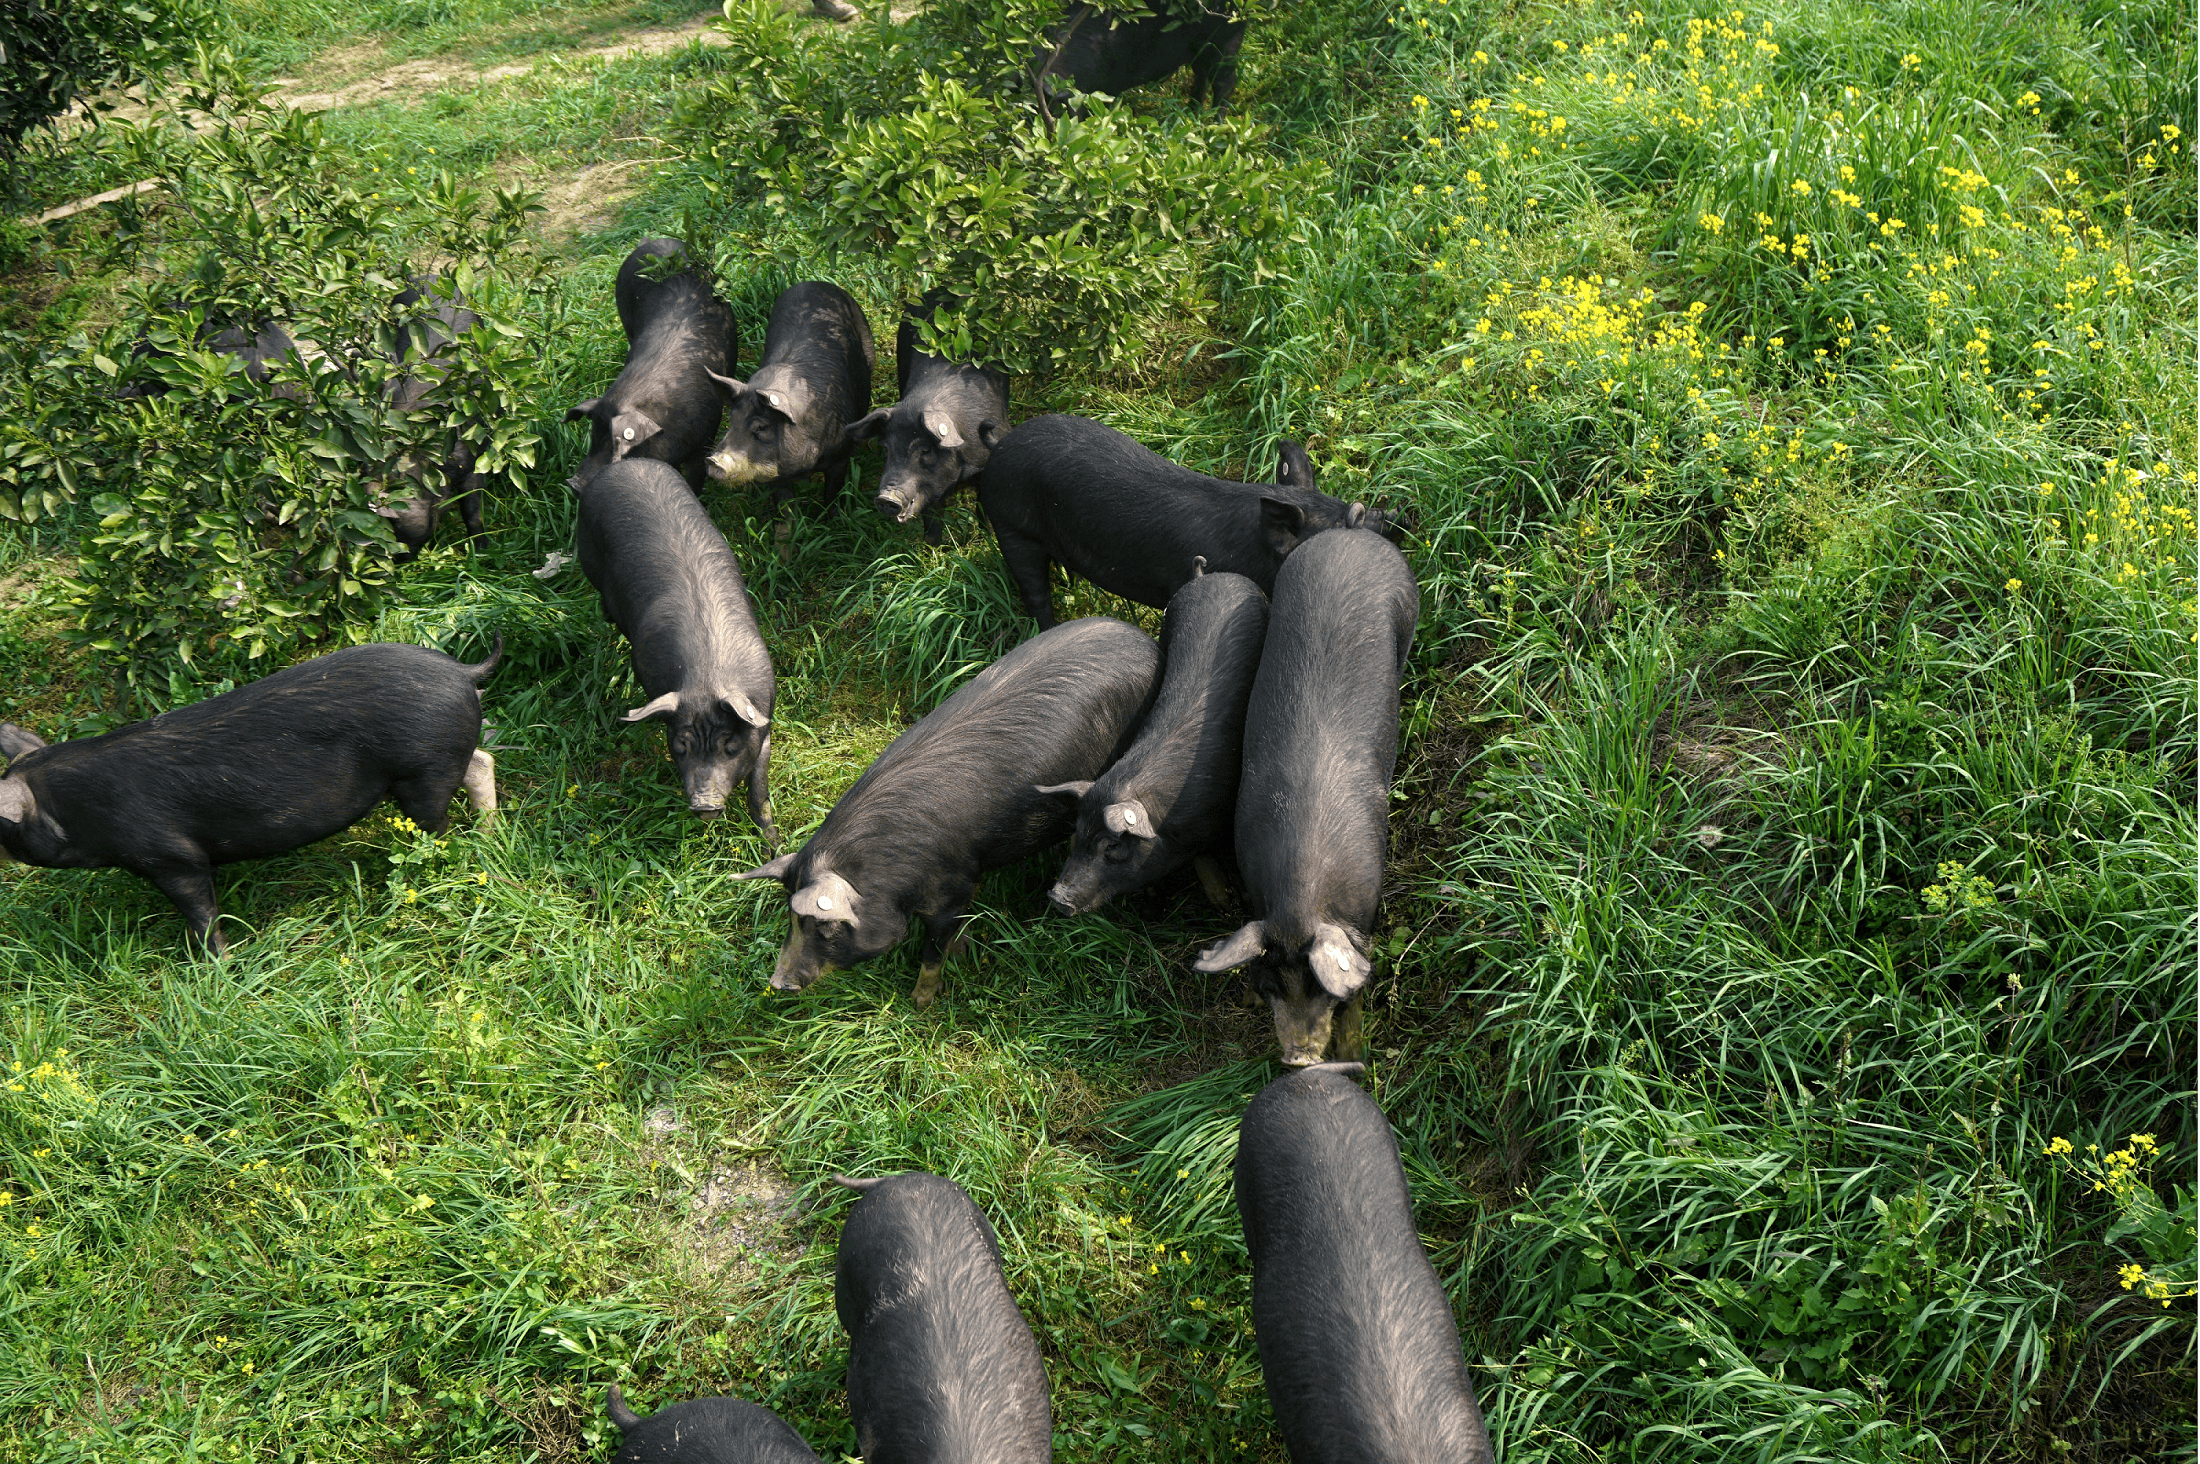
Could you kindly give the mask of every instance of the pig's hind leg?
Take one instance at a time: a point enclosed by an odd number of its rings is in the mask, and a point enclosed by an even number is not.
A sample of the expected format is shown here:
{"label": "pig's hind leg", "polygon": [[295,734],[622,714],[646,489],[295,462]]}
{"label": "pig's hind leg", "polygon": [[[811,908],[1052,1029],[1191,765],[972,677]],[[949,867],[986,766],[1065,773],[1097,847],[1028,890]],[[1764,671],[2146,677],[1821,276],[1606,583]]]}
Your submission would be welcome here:
{"label": "pig's hind leg", "polygon": [[[451,800],[462,786],[467,786],[474,772],[474,763],[471,755],[466,762],[454,766],[433,768],[392,782],[388,793],[397,803],[402,813],[422,830],[431,834],[441,834],[448,824]],[[478,748],[473,755],[487,757]]]}
{"label": "pig's hind leg", "polygon": [[997,528],[996,535],[1005,565],[1018,589],[1026,611],[1036,620],[1042,630],[1053,628],[1056,622],[1052,606],[1048,569],[1050,557],[1047,548],[1042,542],[1007,529]]}
{"label": "pig's hind leg", "polygon": [[147,874],[147,878],[172,902],[186,923],[188,932],[187,945],[203,948],[205,952],[218,957],[226,954],[227,947],[218,925],[219,913],[210,866],[201,865]]}

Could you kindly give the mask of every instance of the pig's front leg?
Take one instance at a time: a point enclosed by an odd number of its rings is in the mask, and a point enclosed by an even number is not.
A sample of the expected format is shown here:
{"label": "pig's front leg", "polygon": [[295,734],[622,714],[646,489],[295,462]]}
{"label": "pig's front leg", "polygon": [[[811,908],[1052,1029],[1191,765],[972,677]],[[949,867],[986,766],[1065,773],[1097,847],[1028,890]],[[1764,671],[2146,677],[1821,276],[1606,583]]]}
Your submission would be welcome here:
{"label": "pig's front leg", "polygon": [[959,930],[962,908],[958,905],[936,916],[925,916],[926,933],[920,956],[920,976],[912,995],[913,1004],[921,1010],[930,1007],[941,989],[944,963],[967,948],[968,940]]}

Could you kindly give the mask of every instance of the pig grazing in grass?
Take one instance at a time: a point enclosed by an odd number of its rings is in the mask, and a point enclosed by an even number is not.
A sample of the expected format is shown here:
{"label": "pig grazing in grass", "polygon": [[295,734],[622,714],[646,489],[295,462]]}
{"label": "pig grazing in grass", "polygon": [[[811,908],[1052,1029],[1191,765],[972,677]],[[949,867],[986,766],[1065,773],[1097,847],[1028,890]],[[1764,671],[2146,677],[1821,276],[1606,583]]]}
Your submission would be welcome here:
{"label": "pig grazing in grass", "polygon": [[1311,466],[1298,444],[1284,443],[1282,476],[1289,482],[1251,484],[1213,478],[1170,462],[1120,432],[1084,418],[1059,414],[1036,417],[1013,430],[993,454],[977,490],[1024,606],[1042,627],[1054,624],[1048,572],[1053,562],[1116,594],[1159,609],[1192,576],[1194,559],[1203,557],[1209,570],[1243,575],[1268,593],[1286,556],[1311,535],[1339,526],[1366,527],[1396,539],[1401,529],[1389,514],[1340,501],[1314,490]]}
{"label": "pig grazing in grass", "polygon": [[727,1397],[710,1397],[672,1404],[647,1417],[637,1415],[626,1405],[619,1387],[614,1383],[608,1390],[608,1415],[625,1437],[613,1464],[816,1464],[817,1455],[793,1429],[769,1409],[755,1403]]}
{"label": "pig grazing in grass", "polygon": [[217,955],[225,952],[213,884],[215,866],[282,853],[340,832],[391,795],[411,821],[432,833],[445,828],[451,798],[462,785],[485,820],[496,807],[493,759],[477,747],[482,718],[478,686],[501,660],[502,640],[487,660],[468,667],[435,650],[396,644],[357,645],[310,660],[228,693],[95,737],[48,745],[17,726],[0,723],[0,751],[11,760],[0,782],[0,851],[24,863],[55,868],[122,867],[152,882],[177,905],[193,940]]}
{"label": "pig grazing in grass", "polygon": [[1098,778],[1039,789],[1076,801],[1077,821],[1069,858],[1048,898],[1064,914],[1088,913],[1193,861],[1211,899],[1220,905],[1226,896],[1209,850],[1228,839],[1237,792],[1245,708],[1261,655],[1268,614],[1267,600],[1250,580],[1235,574],[1206,574],[1199,560],[1193,577],[1170,598],[1161,639],[1164,670],[1156,700],[1130,748]]}
{"label": "pig grazing in grass", "polygon": [[1293,1464],[1492,1464],[1494,1458],[1447,1298],[1420,1243],[1395,1139],[1381,1110],[1351,1078],[1358,1063],[1303,1068],[1275,1080],[1253,1101],[1241,1122],[1234,1171],[1235,1196],[1252,1269],[1252,1313],[1268,1396]]}
{"label": "pig grazing in grass", "polygon": [[846,428],[867,411],[871,394],[875,347],[863,309],[847,292],[829,283],[807,282],[792,286],[777,298],[769,320],[762,358],[746,382],[714,371],[713,378],[732,398],[727,433],[707,461],[712,479],[735,483],[770,482],[776,508],[789,501],[796,481],[822,471],[827,498],[836,499],[845,486],[853,443]]}
{"label": "pig grazing in grass", "polygon": [[1117,96],[1134,87],[1166,79],[1188,64],[1194,69],[1190,98],[1196,105],[1204,94],[1218,110],[1227,106],[1235,86],[1237,58],[1247,23],[1230,16],[1226,5],[1218,12],[1202,11],[1195,19],[1183,20],[1162,10],[1143,20],[1123,19],[1090,4],[1072,4],[1063,22],[1052,31],[1053,48],[1042,52],[1037,84],[1050,91],[1053,79],[1068,78],[1080,92]]}
{"label": "pig grazing in grass", "polygon": [[[874,507],[891,522],[905,524],[921,515],[927,542],[939,544],[944,530],[938,504],[958,486],[976,480],[986,467],[992,451],[1008,432],[1008,379],[1003,373],[975,365],[957,363],[919,350],[917,326],[905,317],[897,337],[897,370],[900,399],[895,406],[872,412],[848,429],[851,440],[883,439],[884,462]],[[941,297],[929,296],[920,311],[937,307]]]}
{"label": "pig grazing in grass", "polygon": [[1418,614],[1418,595],[1410,569],[1394,547],[1371,531],[1342,529],[1317,534],[1290,556],[1277,575],[1266,640],[1246,711],[1242,766],[1235,816],[1235,846],[1253,920],[1197,958],[1196,969],[1213,973],[1254,962],[1253,986],[1271,1005],[1285,1064],[1318,1063],[1333,1039],[1340,1060],[1361,1056],[1360,998],[1371,969],[1367,951],[1381,896],[1389,799],[1398,735],[1399,684]]}
{"label": "pig grazing in grass", "polygon": [[[403,548],[400,559],[413,559],[432,539],[445,506],[455,500],[469,538],[481,534],[481,475],[476,471],[474,446],[453,432],[441,463],[425,462],[410,454],[398,465],[401,476],[410,481],[412,491],[406,498],[387,498],[376,510],[390,521],[393,535]],[[406,312],[426,301],[431,308],[403,328],[390,355],[393,361],[410,369],[392,385],[392,406],[403,414],[437,406],[438,383],[448,366],[448,347],[479,324],[479,316],[465,306],[454,286],[438,294],[436,281],[420,278],[396,298],[395,305]]]}
{"label": "pig grazing in grass", "polygon": [[774,672],[737,562],[724,538],[677,472],[664,462],[630,458],[604,467],[582,490],[577,549],[582,570],[598,589],[604,614],[630,642],[636,675],[650,699],[624,716],[624,721],[660,720],[692,810],[708,818],[721,814],[733,785],[745,779],[751,819],[775,842],[768,795],[771,711],[775,692]]}
{"label": "pig grazing in grass", "polygon": [[779,879],[789,893],[790,929],[770,980],[776,990],[801,991],[825,973],[867,961],[900,943],[915,915],[925,926],[921,973],[912,998],[921,1009],[936,997],[962,912],[984,873],[1043,850],[1070,833],[1075,815],[1067,800],[1039,791],[1039,786],[1096,778],[1119,753],[1150,698],[1160,660],[1152,639],[1122,621],[1088,617],[1028,640],[980,673],[923,720],[900,735],[843,796],[804,847],[738,877]]}
{"label": "pig grazing in grass", "polygon": [[592,446],[571,484],[578,489],[606,465],[633,456],[667,462],[680,469],[691,488],[700,484],[706,458],[718,433],[725,397],[714,376],[732,376],[738,351],[738,335],[731,311],[695,269],[684,266],[684,247],[676,240],[650,239],[637,246],[622,265],[615,283],[615,304],[630,345],[626,365],[604,395],[581,402],[566,413],[566,420],[589,420]]}
{"label": "pig grazing in grass", "polygon": [[838,1181],[864,1193],[844,1224],[838,1250],[835,1284],[836,1311],[850,1339],[848,1403],[864,1464],[1043,1464],[1051,1456],[1051,1416],[1045,1372],[1034,1337],[1006,1286],[993,1228],[959,1185],[933,1174],[915,1172],[889,1177]]}

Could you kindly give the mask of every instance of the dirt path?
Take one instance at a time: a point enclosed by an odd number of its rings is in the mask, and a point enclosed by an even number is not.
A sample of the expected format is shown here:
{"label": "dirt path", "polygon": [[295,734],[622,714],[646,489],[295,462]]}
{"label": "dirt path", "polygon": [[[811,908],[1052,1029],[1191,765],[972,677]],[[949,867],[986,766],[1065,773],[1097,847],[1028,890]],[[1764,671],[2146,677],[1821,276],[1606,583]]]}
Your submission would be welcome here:
{"label": "dirt path", "polygon": [[308,79],[277,79],[276,99],[303,110],[323,110],[391,101],[414,102],[445,88],[486,84],[526,76],[555,56],[561,63],[651,55],[697,42],[709,46],[725,45],[725,37],[713,27],[719,16],[704,14],[676,26],[636,30],[614,43],[576,51],[550,50],[526,60],[487,67],[472,67],[460,56],[447,55],[386,64],[386,49],[378,43],[339,48],[317,57]]}

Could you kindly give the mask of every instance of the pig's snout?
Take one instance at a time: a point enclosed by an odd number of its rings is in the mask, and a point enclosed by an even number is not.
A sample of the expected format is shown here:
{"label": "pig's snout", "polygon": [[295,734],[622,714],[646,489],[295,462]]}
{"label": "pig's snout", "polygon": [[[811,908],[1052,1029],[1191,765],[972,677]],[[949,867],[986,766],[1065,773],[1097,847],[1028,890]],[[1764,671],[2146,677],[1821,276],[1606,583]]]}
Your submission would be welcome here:
{"label": "pig's snout", "polygon": [[921,492],[905,484],[884,484],[872,502],[878,512],[890,522],[899,525],[908,523],[920,513],[923,507]]}
{"label": "pig's snout", "polygon": [[1081,913],[1075,896],[1063,884],[1057,883],[1048,890],[1047,897],[1049,904],[1059,913],[1066,916],[1073,916]]}
{"label": "pig's snout", "polygon": [[777,959],[769,984],[775,991],[799,992],[833,969],[831,965],[808,951],[800,923],[795,921],[791,926],[788,938]]}
{"label": "pig's snout", "polygon": [[712,480],[722,482],[727,480],[731,471],[733,460],[729,453],[719,452],[711,455],[707,460],[707,474]]}
{"label": "pig's snout", "polygon": [[722,816],[724,812],[723,800],[714,804],[691,798],[690,805],[691,811],[700,817],[708,819]]}
{"label": "pig's snout", "polygon": [[1095,891],[1089,884],[1073,884],[1066,875],[1049,889],[1047,896],[1050,905],[1059,913],[1066,916],[1074,916],[1089,913],[1105,905],[1114,893],[1104,889]]}
{"label": "pig's snout", "polygon": [[1307,1067],[1323,1062],[1330,1039],[1334,1006],[1322,998],[1298,1000],[1280,997],[1270,997],[1282,1063],[1289,1068]]}

